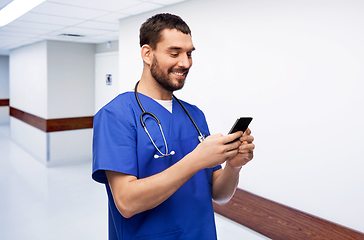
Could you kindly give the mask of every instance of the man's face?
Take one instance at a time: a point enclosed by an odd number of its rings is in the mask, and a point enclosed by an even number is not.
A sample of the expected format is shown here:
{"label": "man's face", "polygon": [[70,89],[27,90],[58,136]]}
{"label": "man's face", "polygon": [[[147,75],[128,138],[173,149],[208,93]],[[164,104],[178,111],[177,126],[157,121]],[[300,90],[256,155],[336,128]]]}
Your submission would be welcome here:
{"label": "man's face", "polygon": [[151,73],[154,78],[161,86],[167,90],[172,92],[180,89],[184,86],[185,80],[188,73],[189,69],[192,65],[192,57],[191,55],[194,48],[192,41],[191,36],[183,33],[175,29],[164,29],[162,33],[161,41],[157,45],[155,50],[153,50],[153,58],[151,66]]}

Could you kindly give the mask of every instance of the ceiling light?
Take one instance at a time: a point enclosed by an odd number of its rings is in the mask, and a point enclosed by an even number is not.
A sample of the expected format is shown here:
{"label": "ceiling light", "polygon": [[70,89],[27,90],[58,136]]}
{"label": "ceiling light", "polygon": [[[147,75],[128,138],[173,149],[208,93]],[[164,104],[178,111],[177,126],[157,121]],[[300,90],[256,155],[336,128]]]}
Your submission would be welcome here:
{"label": "ceiling light", "polygon": [[21,16],[40,4],[46,1],[47,0],[14,0],[2,9],[0,11],[0,27],[2,27],[8,24]]}

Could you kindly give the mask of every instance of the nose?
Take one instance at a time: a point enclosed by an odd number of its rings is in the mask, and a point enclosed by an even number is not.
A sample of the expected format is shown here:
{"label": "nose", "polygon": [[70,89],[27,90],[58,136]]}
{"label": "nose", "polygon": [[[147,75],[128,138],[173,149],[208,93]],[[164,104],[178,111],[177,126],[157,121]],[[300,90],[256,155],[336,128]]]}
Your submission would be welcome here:
{"label": "nose", "polygon": [[184,54],[180,56],[178,64],[179,67],[188,69],[189,68],[192,66],[192,58],[186,54]]}

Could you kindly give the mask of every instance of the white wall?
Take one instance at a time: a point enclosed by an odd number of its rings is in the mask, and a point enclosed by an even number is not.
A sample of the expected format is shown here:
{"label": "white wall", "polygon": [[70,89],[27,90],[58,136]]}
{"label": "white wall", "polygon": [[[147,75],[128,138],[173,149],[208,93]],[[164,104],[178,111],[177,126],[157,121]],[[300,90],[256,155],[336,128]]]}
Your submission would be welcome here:
{"label": "white wall", "polygon": [[[44,41],[13,50],[10,54],[10,90],[11,106],[45,119],[65,118],[89,116],[93,116],[94,110],[95,46],[94,44],[87,44],[51,41]],[[92,153],[91,147],[92,137],[92,129],[45,133],[32,126],[10,117],[11,136],[13,140],[34,156],[42,163],[48,166],[73,162],[90,161]]]}
{"label": "white wall", "polygon": [[[9,57],[7,56],[0,56],[0,99],[9,99]],[[0,106],[0,125],[5,124],[9,124],[10,119],[9,114],[9,107],[7,106]]]}
{"label": "white wall", "polygon": [[0,109],[0,125],[5,125],[9,124],[10,120],[9,112],[10,110],[8,106],[1,106]]}
{"label": "white wall", "polygon": [[[16,49],[10,51],[10,62],[9,66],[10,78],[10,105],[13,107],[37,116],[47,119],[47,42],[44,41]],[[36,128],[13,117],[10,117],[10,130],[12,140],[41,162],[43,164],[47,164],[48,155],[48,134]]]}
{"label": "white wall", "polygon": [[[118,70],[119,64],[119,54],[117,51],[115,52],[99,53],[95,55],[95,109],[94,113],[95,113],[106,104],[114,98],[119,94],[119,68]],[[111,85],[106,85],[106,75],[111,73],[112,79]]]}
{"label": "white wall", "polygon": [[115,41],[111,41],[103,43],[96,44],[96,53],[100,53],[117,52],[118,50],[119,44],[117,40]]}
{"label": "white wall", "polygon": [[7,56],[0,56],[0,99],[9,99],[9,57]]}
{"label": "white wall", "polygon": [[95,44],[90,44],[50,41],[43,41],[37,43],[16,49],[11,51],[10,56],[10,76],[11,80],[10,85],[11,106],[45,119],[72,117],[89,116],[93,115],[94,107],[94,64]]}
{"label": "white wall", "polygon": [[58,118],[92,116],[94,109],[94,73],[95,63],[94,59],[95,51],[95,44],[89,44],[53,41],[47,41],[47,57],[48,95],[47,119]]}
{"label": "white wall", "polygon": [[12,141],[13,141],[34,157],[40,162],[44,165],[47,165],[49,157],[49,135],[45,132],[38,129],[11,116],[10,121],[10,130]]}
{"label": "white wall", "polygon": [[47,133],[49,140],[47,166],[53,166],[65,164],[70,164],[74,163],[87,162],[91,161],[92,157],[92,139],[93,129],[79,129],[81,130],[76,130],[55,132]]}
{"label": "white wall", "polygon": [[[90,116],[94,116],[94,103],[95,89],[94,85],[95,71],[95,62],[94,58],[96,45],[92,44],[52,41],[47,41],[47,65],[48,87],[47,91],[48,101],[47,119]],[[92,157],[92,129],[77,130],[47,133],[49,137],[48,156],[47,166],[76,162],[89,161]]]}
{"label": "white wall", "polygon": [[[180,15],[191,27],[194,44],[197,50],[193,54],[194,65],[191,70],[184,90],[175,94],[181,98],[197,105],[205,112],[212,133],[226,133],[238,116],[254,116],[251,127],[255,140],[256,148],[254,160],[242,169],[239,187],[262,196],[363,232],[364,210],[362,206],[364,199],[364,176],[361,172],[364,167],[362,141],[364,130],[362,126],[364,103],[363,91],[364,61],[364,37],[362,29],[364,22],[364,2],[355,0],[276,1],[192,0],[162,10]],[[146,14],[121,20],[119,44],[120,62],[120,91],[130,90],[140,77],[142,65],[138,43],[138,33],[140,25],[158,10]]]}
{"label": "white wall", "polygon": [[47,117],[47,42],[43,41],[30,45],[11,50],[10,57],[10,92],[11,106],[18,109],[46,119]]}

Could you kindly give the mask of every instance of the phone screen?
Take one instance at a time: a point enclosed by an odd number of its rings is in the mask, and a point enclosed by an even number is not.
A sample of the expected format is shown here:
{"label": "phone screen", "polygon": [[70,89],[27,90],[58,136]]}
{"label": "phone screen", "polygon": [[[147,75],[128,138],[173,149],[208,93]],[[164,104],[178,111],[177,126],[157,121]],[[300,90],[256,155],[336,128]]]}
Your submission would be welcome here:
{"label": "phone screen", "polygon": [[253,118],[251,117],[241,117],[236,120],[236,121],[229,132],[229,134],[239,131],[241,131],[245,132]]}

